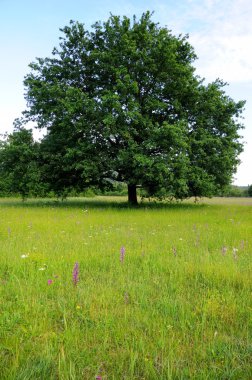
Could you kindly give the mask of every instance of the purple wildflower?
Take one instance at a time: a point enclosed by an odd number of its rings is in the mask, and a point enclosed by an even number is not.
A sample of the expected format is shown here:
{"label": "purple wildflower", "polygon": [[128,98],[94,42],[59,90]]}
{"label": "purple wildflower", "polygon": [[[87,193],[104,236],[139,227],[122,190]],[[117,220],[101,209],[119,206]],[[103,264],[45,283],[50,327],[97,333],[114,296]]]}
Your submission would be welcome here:
{"label": "purple wildflower", "polygon": [[123,263],[124,262],[125,254],[125,248],[123,245],[120,250],[120,262]]}
{"label": "purple wildflower", "polygon": [[243,249],[244,249],[245,243],[243,239],[240,244],[240,248]]}
{"label": "purple wildflower", "polygon": [[223,256],[225,256],[227,252],[228,248],[225,246],[223,246],[221,250]]}
{"label": "purple wildflower", "polygon": [[173,246],[172,249],[173,254],[176,258],[177,254],[177,250],[176,247]]}
{"label": "purple wildflower", "polygon": [[49,284],[47,285],[51,285],[53,282],[53,280],[52,279],[48,279],[47,283]]}
{"label": "purple wildflower", "polygon": [[79,281],[79,264],[77,261],[74,266],[74,268],[72,274],[72,279],[74,286],[77,286],[77,284]]}
{"label": "purple wildflower", "polygon": [[129,295],[126,291],[124,294],[124,298],[125,304],[128,304],[130,301]]}

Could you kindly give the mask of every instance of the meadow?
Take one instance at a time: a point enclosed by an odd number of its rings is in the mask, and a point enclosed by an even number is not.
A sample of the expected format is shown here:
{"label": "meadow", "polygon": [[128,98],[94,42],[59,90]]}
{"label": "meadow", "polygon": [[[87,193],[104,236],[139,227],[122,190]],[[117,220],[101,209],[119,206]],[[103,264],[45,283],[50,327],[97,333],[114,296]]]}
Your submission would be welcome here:
{"label": "meadow", "polygon": [[247,380],[252,379],[251,298],[252,282],[252,203],[250,199],[229,200],[222,199],[204,200],[197,203],[187,202],[176,204],[145,203],[136,208],[129,208],[122,198],[98,198],[92,199],[71,199],[61,203],[51,200],[29,200],[25,202],[15,199],[0,199],[0,380],[34,380],[38,379],[87,380],[176,380],[197,379]]}

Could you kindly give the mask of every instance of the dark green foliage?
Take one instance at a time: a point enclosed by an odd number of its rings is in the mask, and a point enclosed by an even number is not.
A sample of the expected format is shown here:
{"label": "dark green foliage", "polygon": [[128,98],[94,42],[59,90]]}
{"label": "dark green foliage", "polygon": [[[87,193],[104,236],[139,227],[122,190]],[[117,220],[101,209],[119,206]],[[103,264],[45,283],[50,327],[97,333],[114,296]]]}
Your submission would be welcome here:
{"label": "dark green foliage", "polygon": [[251,197],[252,197],[252,186],[251,184],[248,188],[248,196]]}
{"label": "dark green foliage", "polygon": [[92,31],[87,31],[81,23],[72,21],[69,26],[63,28],[59,48],[54,49],[52,58],[39,59],[30,65],[31,71],[25,78],[26,98],[28,107],[21,122],[34,121],[39,128],[47,128],[47,134],[41,142],[41,153],[44,179],[57,194],[76,188],[80,191],[91,186],[106,189],[113,179],[127,183],[129,189],[129,201],[136,203],[136,186],[143,187],[147,196],[184,198],[190,196],[210,196],[229,183],[238,163],[238,156],[242,149],[238,132],[241,127],[237,120],[243,108],[244,102],[236,103],[224,94],[222,81],[216,81],[206,86],[194,73],[193,63],[196,56],[186,37],[175,37],[165,28],[161,28],[151,20],[151,15],[148,11],[137,21],[135,17],[132,22],[126,17],[111,16],[107,22],[94,24]]}
{"label": "dark green foliage", "polygon": [[23,200],[30,194],[39,194],[42,190],[43,185],[41,183],[39,165],[39,144],[33,141],[32,130],[27,130],[21,127],[17,129],[5,139],[1,141],[0,152],[0,179],[1,177],[0,189],[3,194],[19,193],[22,196]]}

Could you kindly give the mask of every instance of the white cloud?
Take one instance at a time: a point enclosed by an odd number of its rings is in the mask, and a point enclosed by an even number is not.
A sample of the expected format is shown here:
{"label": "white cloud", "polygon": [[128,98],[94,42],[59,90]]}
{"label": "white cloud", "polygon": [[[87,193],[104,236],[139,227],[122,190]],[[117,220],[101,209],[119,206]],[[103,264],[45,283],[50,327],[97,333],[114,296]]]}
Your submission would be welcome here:
{"label": "white cloud", "polygon": [[252,35],[230,36],[231,37],[225,36],[213,35],[210,41],[209,36],[197,34],[191,36],[190,40],[195,49],[199,59],[196,63],[196,66],[201,76],[205,77],[210,80],[214,80],[216,77],[220,77],[229,83],[234,82],[246,82],[252,80],[252,52],[249,48],[252,44]]}
{"label": "white cloud", "polygon": [[205,0],[201,6],[194,6],[190,11],[192,17],[195,17],[195,22],[198,22],[199,27],[190,34],[190,40],[195,49],[199,59],[196,65],[200,74],[210,80],[214,80],[217,76],[230,83],[235,82],[243,82],[252,80],[252,3],[247,0],[231,0],[227,1],[211,0]]}
{"label": "white cloud", "polygon": [[175,7],[163,2],[158,5],[156,15],[163,25],[167,25],[174,33],[189,33],[189,41],[195,49],[198,59],[195,64],[200,75],[211,81],[219,77],[225,81],[230,82],[243,82],[252,79],[252,0],[185,0],[180,2]]}

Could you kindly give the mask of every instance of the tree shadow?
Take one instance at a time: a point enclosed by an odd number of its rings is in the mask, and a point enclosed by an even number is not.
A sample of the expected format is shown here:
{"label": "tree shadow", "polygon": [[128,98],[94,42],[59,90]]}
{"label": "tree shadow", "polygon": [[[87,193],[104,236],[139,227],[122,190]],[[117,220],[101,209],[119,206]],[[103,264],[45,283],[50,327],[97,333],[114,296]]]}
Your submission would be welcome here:
{"label": "tree shadow", "polygon": [[0,198],[0,208],[4,207],[23,208],[21,209],[32,208],[41,208],[78,209],[86,210],[91,209],[122,209],[139,210],[150,209],[157,210],[186,209],[184,210],[193,209],[205,208],[210,206],[202,201],[195,203],[192,201],[152,201],[146,200],[142,201],[137,205],[130,205],[124,197],[112,197],[108,196],[106,197],[84,198],[69,198],[62,201],[62,200],[46,198],[34,198],[23,201],[17,198]]}

